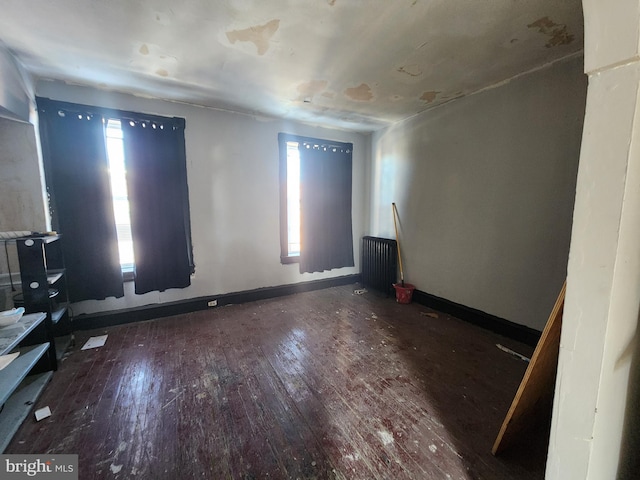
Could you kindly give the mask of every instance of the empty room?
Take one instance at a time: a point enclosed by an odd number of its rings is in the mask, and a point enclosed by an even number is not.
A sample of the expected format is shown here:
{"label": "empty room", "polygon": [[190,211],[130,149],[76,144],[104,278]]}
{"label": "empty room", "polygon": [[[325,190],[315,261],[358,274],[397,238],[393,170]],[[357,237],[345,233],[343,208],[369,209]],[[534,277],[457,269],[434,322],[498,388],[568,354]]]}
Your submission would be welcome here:
{"label": "empty room", "polygon": [[640,167],[638,159],[640,68],[640,0],[608,5],[593,1],[335,0],[193,1],[5,0],[0,8],[0,469],[4,478],[157,479],[634,479],[640,466],[640,337],[636,333],[640,308]]}

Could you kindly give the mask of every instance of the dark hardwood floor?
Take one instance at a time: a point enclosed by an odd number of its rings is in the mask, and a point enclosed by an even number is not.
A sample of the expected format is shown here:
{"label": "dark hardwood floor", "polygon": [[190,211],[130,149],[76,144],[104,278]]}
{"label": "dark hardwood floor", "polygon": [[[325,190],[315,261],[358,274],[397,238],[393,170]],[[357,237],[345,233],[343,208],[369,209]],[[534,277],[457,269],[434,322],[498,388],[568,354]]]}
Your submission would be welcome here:
{"label": "dark hardwood floor", "polygon": [[[353,295],[354,286],[346,286],[98,330],[76,332],[76,342],[35,407],[50,406],[53,416],[36,423],[32,415],[19,430],[5,453],[79,453],[81,479],[312,479],[543,479],[546,453],[545,434],[529,436],[498,459],[489,452],[527,364],[496,348],[496,342],[530,356],[531,348],[416,304],[398,305],[395,300],[371,293]],[[89,336],[109,334],[105,347],[83,351],[79,350]]]}

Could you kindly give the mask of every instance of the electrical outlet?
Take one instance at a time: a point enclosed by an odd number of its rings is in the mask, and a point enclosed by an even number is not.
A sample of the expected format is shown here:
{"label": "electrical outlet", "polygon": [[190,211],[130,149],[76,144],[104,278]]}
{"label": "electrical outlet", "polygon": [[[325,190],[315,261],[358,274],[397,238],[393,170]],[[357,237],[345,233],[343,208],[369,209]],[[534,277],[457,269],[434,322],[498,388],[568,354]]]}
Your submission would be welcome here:
{"label": "electrical outlet", "polygon": [[217,300],[211,300],[209,301],[208,301],[207,305],[210,307],[216,307],[218,303]]}

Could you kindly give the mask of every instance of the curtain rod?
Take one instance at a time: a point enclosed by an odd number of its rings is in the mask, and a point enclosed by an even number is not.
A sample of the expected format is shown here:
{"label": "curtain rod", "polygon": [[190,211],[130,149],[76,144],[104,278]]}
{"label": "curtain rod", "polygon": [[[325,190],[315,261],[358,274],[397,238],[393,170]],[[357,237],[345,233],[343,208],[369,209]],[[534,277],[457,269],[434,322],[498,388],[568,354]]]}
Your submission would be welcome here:
{"label": "curtain rod", "polygon": [[347,149],[353,151],[353,143],[348,143],[302,136],[280,132],[278,135],[279,141],[285,142],[292,141],[299,142],[297,143],[333,148]]}
{"label": "curtain rod", "polygon": [[126,120],[137,121],[144,121],[160,123],[165,123],[170,122],[183,128],[185,127],[185,119],[180,117],[170,117],[116,109],[54,100],[42,97],[36,97],[36,102],[39,109],[53,108],[54,109],[67,111],[73,113],[97,114],[104,117],[112,117]]}
{"label": "curtain rod", "polygon": [[321,149],[323,148],[327,150],[338,150],[342,151],[351,152],[352,148],[347,147],[339,145],[313,142],[298,142],[303,145],[311,146],[312,149],[317,149],[315,148]]}

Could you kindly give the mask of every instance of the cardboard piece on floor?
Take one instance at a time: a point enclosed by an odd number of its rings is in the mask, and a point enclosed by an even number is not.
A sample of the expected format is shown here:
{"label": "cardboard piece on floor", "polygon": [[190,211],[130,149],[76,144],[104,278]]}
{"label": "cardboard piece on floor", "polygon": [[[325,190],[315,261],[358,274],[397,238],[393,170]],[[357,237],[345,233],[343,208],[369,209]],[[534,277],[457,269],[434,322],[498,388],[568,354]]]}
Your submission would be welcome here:
{"label": "cardboard piece on floor", "polygon": [[553,398],[559,351],[562,318],[566,289],[566,280],[559,294],[530,362],[499,432],[492,449],[492,453],[496,455],[507,448],[524,428],[532,425],[539,410],[550,404]]}
{"label": "cardboard piece on floor", "polygon": [[0,356],[0,370],[4,369],[7,366],[14,360],[19,356],[19,351],[14,353]]}
{"label": "cardboard piece on floor", "polygon": [[103,336],[90,337],[86,343],[85,343],[81,349],[81,350],[85,350],[95,348],[101,347],[105,345],[108,335],[101,335]]}

